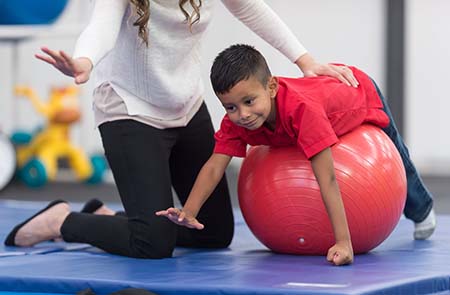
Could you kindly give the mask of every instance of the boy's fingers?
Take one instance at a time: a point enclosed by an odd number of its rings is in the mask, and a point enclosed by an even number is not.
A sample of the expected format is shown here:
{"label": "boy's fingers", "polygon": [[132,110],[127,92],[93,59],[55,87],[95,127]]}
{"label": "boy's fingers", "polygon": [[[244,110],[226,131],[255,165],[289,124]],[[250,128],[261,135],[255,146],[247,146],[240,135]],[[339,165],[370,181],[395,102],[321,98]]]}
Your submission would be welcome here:
{"label": "boy's fingers", "polygon": [[178,219],[179,222],[182,222],[184,219],[186,215],[185,212],[181,211],[179,214]]}
{"label": "boy's fingers", "polygon": [[336,253],[333,258],[333,263],[336,265],[341,265],[343,262],[343,257],[337,253]]}
{"label": "boy's fingers", "polygon": [[158,216],[167,215],[167,210],[163,210],[155,212],[156,215]]}
{"label": "boy's fingers", "polygon": [[178,209],[176,208],[171,208],[167,209],[167,211],[168,213],[177,215],[180,214]]}
{"label": "boy's fingers", "polygon": [[348,264],[352,262],[349,256],[347,255],[342,255],[338,253],[337,252],[334,256],[334,257],[333,261],[335,265],[343,265]]}
{"label": "boy's fingers", "polygon": [[327,257],[327,261],[332,262],[333,262],[334,257],[336,253],[333,251],[328,251]]}

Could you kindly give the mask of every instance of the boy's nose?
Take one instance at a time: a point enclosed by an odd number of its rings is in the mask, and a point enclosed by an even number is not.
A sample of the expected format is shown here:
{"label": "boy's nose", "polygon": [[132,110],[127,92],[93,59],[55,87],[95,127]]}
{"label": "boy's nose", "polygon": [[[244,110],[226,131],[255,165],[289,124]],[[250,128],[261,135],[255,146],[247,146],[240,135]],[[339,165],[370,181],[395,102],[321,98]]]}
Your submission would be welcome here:
{"label": "boy's nose", "polygon": [[251,115],[250,116],[250,112],[242,111],[241,110],[240,115],[241,120],[245,120],[244,121],[249,119]]}

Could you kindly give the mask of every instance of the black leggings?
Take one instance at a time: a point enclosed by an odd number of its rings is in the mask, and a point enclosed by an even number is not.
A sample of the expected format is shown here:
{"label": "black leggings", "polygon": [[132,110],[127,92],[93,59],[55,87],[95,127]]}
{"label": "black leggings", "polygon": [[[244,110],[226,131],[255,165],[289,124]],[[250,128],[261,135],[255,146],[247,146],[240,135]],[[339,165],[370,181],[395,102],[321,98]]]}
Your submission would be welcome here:
{"label": "black leggings", "polygon": [[68,242],[88,243],[110,253],[139,258],[162,258],[171,256],[175,245],[187,247],[220,248],[227,247],[231,242],[234,229],[234,222],[227,183],[224,177],[197,216],[198,220],[206,226],[203,230],[196,230],[178,226],[163,217],[156,216],[155,212],[173,206],[172,186],[183,205],[184,204],[200,169],[210,156],[214,147],[213,128],[207,108],[204,103],[198,112],[186,127],[174,128],[161,130],[133,120],[122,120],[104,123],[100,128],[105,153],[113,173],[127,217],[121,216],[105,216],[72,212],[62,224],[61,232],[64,240]]}

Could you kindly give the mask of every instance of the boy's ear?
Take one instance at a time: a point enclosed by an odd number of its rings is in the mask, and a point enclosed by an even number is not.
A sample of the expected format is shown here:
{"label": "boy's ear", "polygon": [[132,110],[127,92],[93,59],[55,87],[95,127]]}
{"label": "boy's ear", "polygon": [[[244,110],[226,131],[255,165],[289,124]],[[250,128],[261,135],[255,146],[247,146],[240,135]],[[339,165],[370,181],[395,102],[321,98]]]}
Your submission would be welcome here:
{"label": "boy's ear", "polygon": [[272,98],[276,97],[278,90],[278,86],[279,86],[278,82],[278,78],[273,76],[269,79],[268,83],[270,94],[271,98]]}

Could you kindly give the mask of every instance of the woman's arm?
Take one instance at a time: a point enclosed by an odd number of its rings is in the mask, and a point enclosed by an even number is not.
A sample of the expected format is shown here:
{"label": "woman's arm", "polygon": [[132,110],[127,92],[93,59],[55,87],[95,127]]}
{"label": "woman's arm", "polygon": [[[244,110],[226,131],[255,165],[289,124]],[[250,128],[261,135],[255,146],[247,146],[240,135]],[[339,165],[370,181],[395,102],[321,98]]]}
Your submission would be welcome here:
{"label": "woman's arm", "polygon": [[73,58],[85,57],[89,59],[94,67],[107,53],[113,49],[118,37],[125,12],[129,4],[129,0],[95,0],[95,4],[93,10],[89,23],[80,35],[76,43]]}
{"label": "woman's arm", "polygon": [[223,3],[228,10],[251,30],[287,57],[293,63],[303,55],[307,53],[307,51],[304,46],[300,43],[293,33],[274,11],[262,0],[222,0]]}
{"label": "woman's arm", "polygon": [[319,185],[323,201],[332,225],[335,238],[335,245],[328,250],[327,260],[337,265],[341,265],[348,264],[353,262],[353,252],[350,234],[347,222],[345,211],[340,192],[335,176],[333,160],[330,147],[311,157],[311,162],[312,168]]}

